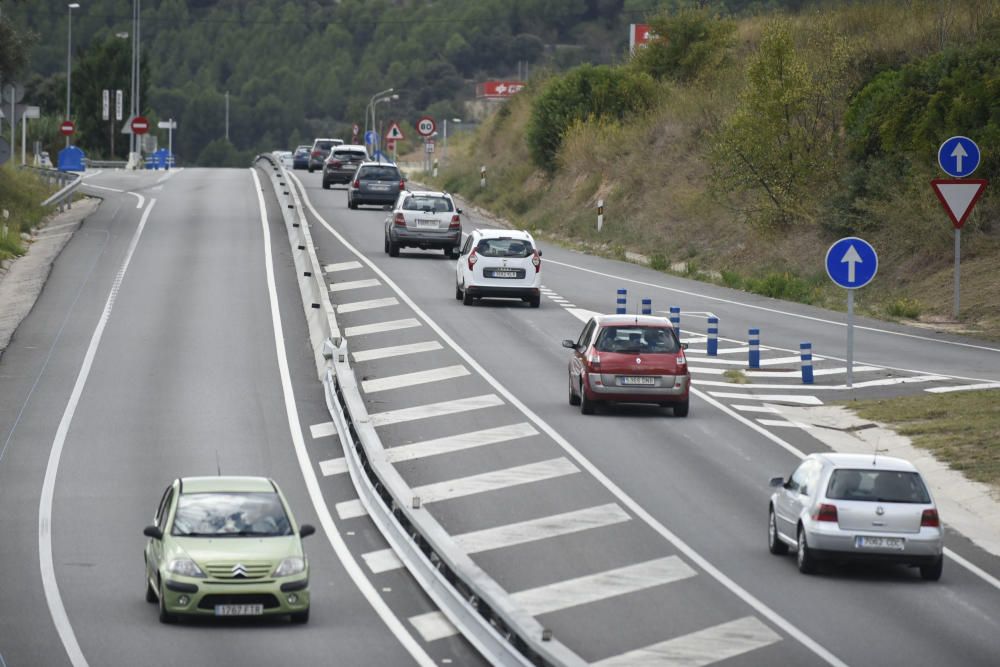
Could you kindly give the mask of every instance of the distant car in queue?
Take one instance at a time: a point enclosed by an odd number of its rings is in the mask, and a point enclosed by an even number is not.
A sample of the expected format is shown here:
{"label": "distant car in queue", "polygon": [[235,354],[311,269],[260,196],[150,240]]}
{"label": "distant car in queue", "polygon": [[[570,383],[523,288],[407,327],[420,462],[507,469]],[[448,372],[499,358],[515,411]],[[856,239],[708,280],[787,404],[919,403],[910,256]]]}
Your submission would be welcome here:
{"label": "distant car in queue", "polygon": [[398,196],[405,188],[405,179],[402,173],[395,164],[387,162],[370,162],[362,162],[358,167],[348,189],[347,205],[351,209],[355,209],[360,205],[377,205],[382,206],[394,204]]}
{"label": "distant car in queue", "polygon": [[311,145],[300,145],[295,150],[293,156],[293,169],[306,169],[308,168],[311,149]]}
{"label": "distant car in queue", "polygon": [[324,162],[322,184],[324,189],[328,189],[333,184],[343,184],[350,183],[359,165],[368,160],[366,146],[345,144],[332,148],[328,157]]}

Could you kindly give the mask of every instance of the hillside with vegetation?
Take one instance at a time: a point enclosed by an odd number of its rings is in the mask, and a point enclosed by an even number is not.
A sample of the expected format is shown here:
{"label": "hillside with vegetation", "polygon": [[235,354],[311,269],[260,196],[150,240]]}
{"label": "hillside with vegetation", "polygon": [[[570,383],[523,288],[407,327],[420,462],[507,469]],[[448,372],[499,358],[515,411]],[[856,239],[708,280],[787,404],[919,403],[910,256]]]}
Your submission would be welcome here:
{"label": "hillside with vegetation", "polygon": [[[622,64],[579,66],[563,73],[541,73],[460,145],[453,145],[437,184],[544,236],[677,273],[783,299],[843,309],[846,295],[824,273],[825,250],[838,238],[855,234],[873,243],[880,256],[879,275],[855,296],[861,313],[1000,339],[1000,199],[996,195],[1000,162],[1000,4],[994,0],[964,0],[947,3],[917,0],[908,2],[831,3],[826,9],[738,18],[699,8],[663,13],[651,21],[659,38]],[[962,304],[960,321],[951,323],[954,229],[928,183],[944,176],[937,166],[937,150],[944,138],[967,135],[980,145],[984,160],[974,176],[992,181],[962,231]],[[604,200],[604,230],[596,231],[597,201]],[[487,166],[488,187],[480,188],[479,169]]]}

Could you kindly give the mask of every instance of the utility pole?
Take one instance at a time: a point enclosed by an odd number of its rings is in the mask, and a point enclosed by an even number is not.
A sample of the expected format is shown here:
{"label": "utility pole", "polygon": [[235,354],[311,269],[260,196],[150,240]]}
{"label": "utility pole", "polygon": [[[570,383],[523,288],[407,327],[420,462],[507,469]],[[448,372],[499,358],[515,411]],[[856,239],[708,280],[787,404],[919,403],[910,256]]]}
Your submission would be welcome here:
{"label": "utility pole", "polygon": [[229,91],[227,90],[225,94],[225,138],[228,143],[230,139],[229,132]]}

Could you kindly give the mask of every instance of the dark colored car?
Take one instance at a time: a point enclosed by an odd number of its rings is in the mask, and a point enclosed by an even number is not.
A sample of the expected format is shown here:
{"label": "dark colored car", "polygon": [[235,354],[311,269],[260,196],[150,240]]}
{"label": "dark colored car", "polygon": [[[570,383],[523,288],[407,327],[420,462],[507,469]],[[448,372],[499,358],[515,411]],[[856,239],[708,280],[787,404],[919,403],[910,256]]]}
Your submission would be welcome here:
{"label": "dark colored car", "polygon": [[364,162],[359,166],[349,187],[347,202],[349,208],[355,209],[360,205],[391,205],[395,203],[399,195],[405,188],[405,180],[401,172],[395,164],[384,162]]}
{"label": "dark colored car", "polygon": [[307,169],[308,167],[311,147],[307,145],[300,145],[295,149],[293,156],[293,169],[297,170],[300,169]]}
{"label": "dark colored car", "polygon": [[322,169],[325,161],[333,147],[344,143],[341,139],[329,138],[316,138],[310,150],[308,169],[310,173],[317,169]]}
{"label": "dark colored car", "polygon": [[329,189],[330,185],[337,183],[343,184],[350,183],[359,165],[368,159],[366,148],[361,145],[345,145],[333,147],[324,163],[322,184],[324,189]]}

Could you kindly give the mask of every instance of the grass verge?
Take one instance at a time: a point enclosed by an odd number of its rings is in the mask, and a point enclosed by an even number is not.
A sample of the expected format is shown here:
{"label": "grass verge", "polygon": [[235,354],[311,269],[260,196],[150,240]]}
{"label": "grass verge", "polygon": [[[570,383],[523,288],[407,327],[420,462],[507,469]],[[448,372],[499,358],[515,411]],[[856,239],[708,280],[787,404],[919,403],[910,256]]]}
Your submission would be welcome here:
{"label": "grass verge", "polygon": [[970,479],[992,485],[994,489],[1000,489],[1000,394],[995,390],[983,390],[931,395],[912,396],[872,401],[853,401],[848,406],[864,418],[890,425],[895,431],[910,438],[915,446],[930,450],[938,459],[948,463],[954,469],[962,472]]}
{"label": "grass verge", "polygon": [[40,223],[49,212],[39,204],[50,195],[52,190],[47,186],[34,174],[19,170],[9,165],[4,165],[0,170],[0,260],[23,255],[27,251],[20,234],[26,232]]}

